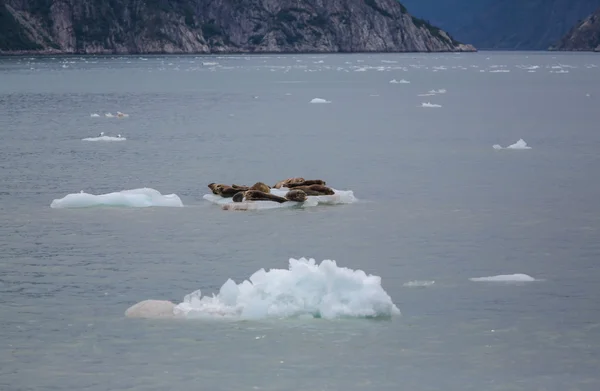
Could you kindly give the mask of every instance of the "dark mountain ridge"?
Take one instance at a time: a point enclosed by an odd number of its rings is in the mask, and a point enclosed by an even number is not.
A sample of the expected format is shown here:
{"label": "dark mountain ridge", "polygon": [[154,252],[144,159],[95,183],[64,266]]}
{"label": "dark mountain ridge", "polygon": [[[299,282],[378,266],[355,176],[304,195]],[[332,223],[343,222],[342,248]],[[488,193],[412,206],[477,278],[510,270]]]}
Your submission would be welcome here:
{"label": "dark mountain ridge", "polygon": [[239,53],[298,52],[437,52],[474,51],[474,47],[459,43],[444,31],[408,14],[406,8],[395,0],[243,0],[0,0],[0,53]]}

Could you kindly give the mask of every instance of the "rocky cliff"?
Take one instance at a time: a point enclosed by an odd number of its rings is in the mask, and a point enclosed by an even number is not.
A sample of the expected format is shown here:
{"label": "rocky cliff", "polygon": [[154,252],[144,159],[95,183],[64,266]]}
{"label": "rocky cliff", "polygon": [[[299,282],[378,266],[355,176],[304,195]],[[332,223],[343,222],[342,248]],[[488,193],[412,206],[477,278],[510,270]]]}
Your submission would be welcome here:
{"label": "rocky cliff", "polygon": [[298,52],[344,52],[475,51],[474,47],[457,42],[445,32],[413,16],[396,0],[77,0],[0,0],[0,53],[80,53],[90,54],[113,53],[237,53]]}
{"label": "rocky cliff", "polygon": [[426,19],[453,35],[456,39],[471,43],[480,49],[537,50],[545,50],[563,36],[579,20],[584,18],[600,6],[600,0],[401,0],[413,15]]}
{"label": "rocky cliff", "polygon": [[578,23],[561,39],[555,45],[550,48],[550,50],[576,51],[595,51],[600,52],[600,8],[583,20]]}

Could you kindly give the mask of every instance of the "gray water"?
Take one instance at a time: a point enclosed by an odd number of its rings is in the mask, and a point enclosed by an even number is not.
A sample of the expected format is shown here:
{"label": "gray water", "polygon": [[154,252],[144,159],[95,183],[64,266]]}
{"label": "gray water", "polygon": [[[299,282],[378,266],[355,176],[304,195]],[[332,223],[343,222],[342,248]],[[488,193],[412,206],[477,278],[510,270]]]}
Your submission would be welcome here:
{"label": "gray water", "polygon": [[[598,262],[600,254],[600,127],[600,56],[589,54],[480,52],[475,54],[441,54],[233,56],[15,57],[0,58],[0,390],[12,390],[600,390],[600,296]],[[126,308],[144,299],[165,299],[179,303],[196,288],[211,295],[229,278],[239,283],[261,268],[288,268],[288,258],[335,259],[339,265],[382,277],[382,286],[403,314],[388,320],[348,319],[272,319],[233,321],[127,319]],[[291,176],[323,179],[335,189],[353,190],[360,202],[347,205],[251,212],[224,211],[203,199],[209,182],[250,184],[260,180],[270,184]],[[53,209],[49,203],[70,193],[100,194],[145,187],[179,195],[186,207]],[[524,283],[472,282],[470,278],[525,272],[537,281]],[[511,145],[523,137],[531,150],[493,150],[492,144]],[[128,138],[122,142],[84,142],[102,132]],[[427,287],[404,286],[409,281],[436,281]],[[105,118],[103,113],[129,113],[128,119]],[[433,89],[447,89],[445,95],[417,96]],[[331,104],[308,104],[313,97],[330,100]],[[411,84],[389,84],[391,79],[407,79]],[[439,104],[440,108],[420,108],[423,102]]]}

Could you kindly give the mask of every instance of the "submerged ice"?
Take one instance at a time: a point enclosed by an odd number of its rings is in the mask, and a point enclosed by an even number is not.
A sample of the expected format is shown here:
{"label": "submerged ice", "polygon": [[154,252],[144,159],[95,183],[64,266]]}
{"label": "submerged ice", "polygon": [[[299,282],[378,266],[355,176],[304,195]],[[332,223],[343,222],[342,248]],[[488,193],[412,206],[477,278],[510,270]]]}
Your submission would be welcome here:
{"label": "submerged ice", "polygon": [[69,194],[62,198],[53,200],[50,206],[52,208],[82,208],[99,206],[136,207],[150,207],[154,206],[165,207],[184,207],[181,199],[175,194],[162,195],[159,191],[151,188],[140,188],[138,189],[126,190],[104,194],[96,195],[83,192]]}
{"label": "submerged ice", "polygon": [[217,295],[203,296],[199,290],[186,295],[183,302],[174,307],[174,316],[232,318],[248,319],[302,317],[325,318],[329,319],[345,317],[356,318],[371,318],[388,317],[401,314],[381,285],[381,277],[367,274],[363,271],[337,266],[336,261],[326,259],[317,265],[314,259],[298,258],[289,258],[289,269],[258,270],[249,279],[237,284],[229,278],[221,287]]}

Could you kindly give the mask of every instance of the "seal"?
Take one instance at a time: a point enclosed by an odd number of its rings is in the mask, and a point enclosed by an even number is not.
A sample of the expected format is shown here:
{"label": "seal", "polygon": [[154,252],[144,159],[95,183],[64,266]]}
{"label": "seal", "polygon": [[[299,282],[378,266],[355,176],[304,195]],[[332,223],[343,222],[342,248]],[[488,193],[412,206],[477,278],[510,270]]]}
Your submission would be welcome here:
{"label": "seal", "polygon": [[318,179],[314,179],[316,180],[305,180],[302,182],[293,182],[288,184],[287,188],[292,188],[300,186],[304,186],[319,185],[325,186],[326,182],[322,180]]}
{"label": "seal", "polygon": [[305,192],[307,196],[333,195],[336,193],[330,188],[326,186],[315,184],[314,185],[306,186],[297,186],[292,189],[295,190],[301,190]]}
{"label": "seal", "polygon": [[286,193],[285,198],[290,201],[301,202],[305,202],[307,198],[307,194],[303,190],[299,190],[295,189],[291,190]]}
{"label": "seal", "polygon": [[278,189],[282,187],[289,187],[288,185],[292,183],[301,183],[305,181],[305,179],[301,177],[294,177],[292,178],[288,178],[284,180],[278,182],[272,187]]}
{"label": "seal", "polygon": [[218,185],[214,185],[214,188],[213,193],[221,196],[225,198],[230,198],[240,191],[240,189],[237,189],[230,186],[221,184],[216,184]]}
{"label": "seal", "polygon": [[285,197],[280,197],[270,193],[266,193],[258,190],[249,190],[244,193],[244,198],[248,201],[273,201],[281,203],[288,201]]}
{"label": "seal", "polygon": [[240,203],[238,202],[243,202],[244,198],[244,196],[245,192],[242,191],[237,193],[232,197],[232,201],[235,202]]}
{"label": "seal", "polygon": [[251,186],[249,190],[257,190],[266,193],[270,193],[270,187],[264,183],[262,182],[257,182],[252,187]]}

